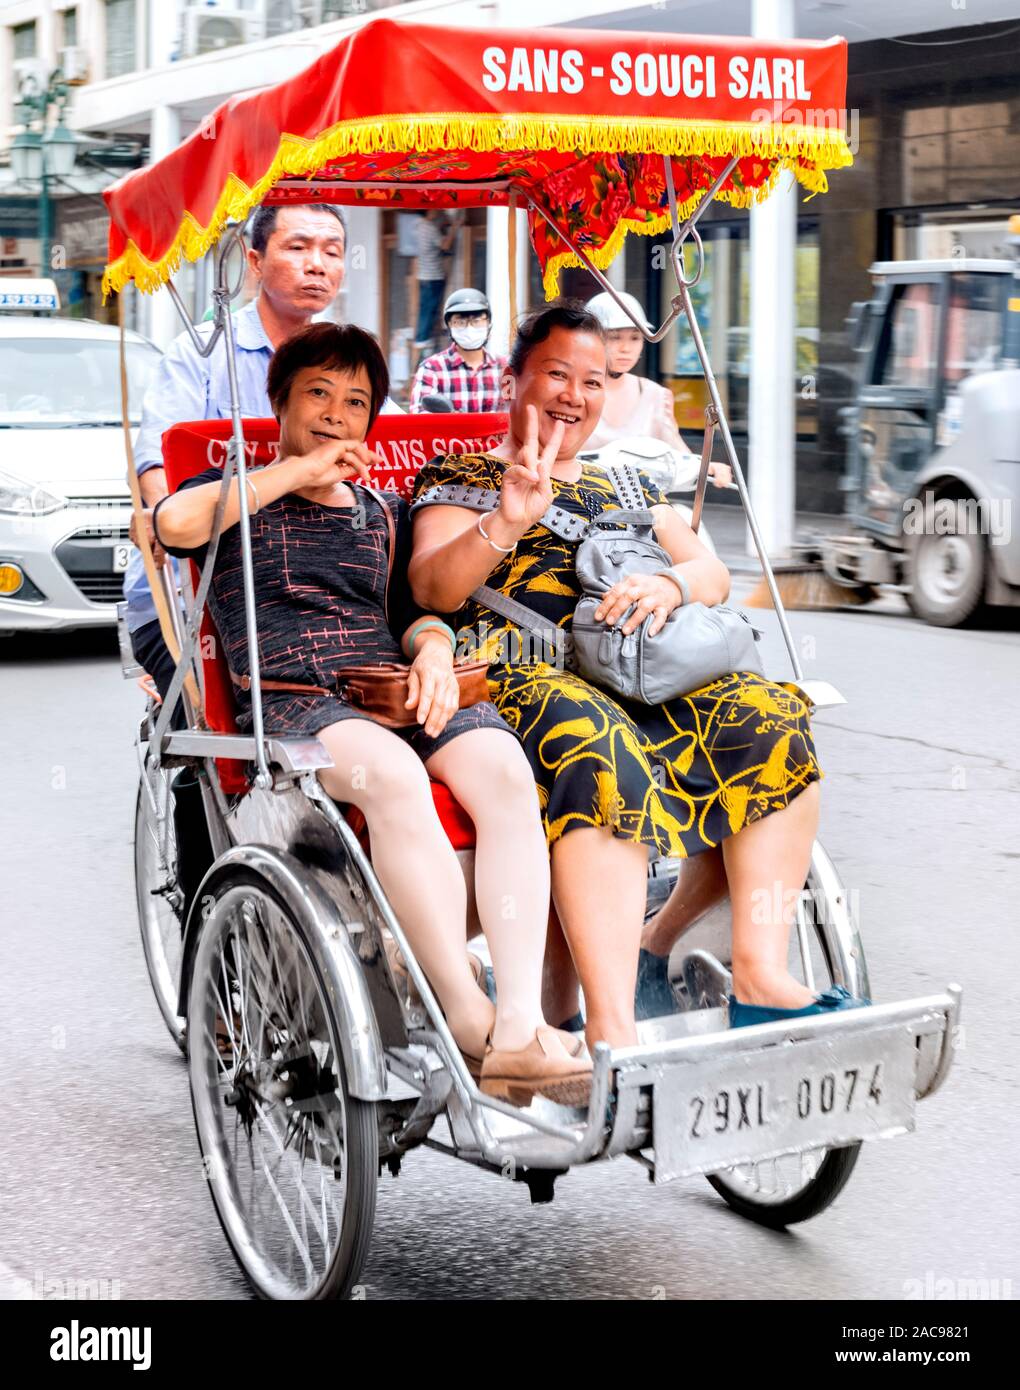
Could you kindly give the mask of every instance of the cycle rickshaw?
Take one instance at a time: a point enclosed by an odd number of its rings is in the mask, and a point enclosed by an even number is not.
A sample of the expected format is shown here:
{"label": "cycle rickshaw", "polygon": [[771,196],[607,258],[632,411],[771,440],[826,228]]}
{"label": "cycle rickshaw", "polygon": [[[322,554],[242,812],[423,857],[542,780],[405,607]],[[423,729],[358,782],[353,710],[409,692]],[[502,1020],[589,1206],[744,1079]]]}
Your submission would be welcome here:
{"label": "cycle rickshaw", "polygon": [[[410,209],[496,205],[525,208],[549,294],[564,263],[584,264],[612,294],[603,272],[629,232],[673,231],[671,261],[678,291],[656,341],[682,313],[704,368],[711,401],[694,511],[697,526],[716,426],[753,532],[798,685],[818,709],[842,701],[830,685],[804,679],[760,536],[690,296],[703,261],[697,222],[714,196],[744,207],[765,196],[785,169],[812,191],[825,190],[825,170],[851,162],[840,123],[846,71],[846,42],[784,43],[577,31],[453,31],[379,18],[350,35],[293,81],[225,104],[172,154],[107,191],[112,240],[106,288],[169,289],[192,328],[169,278],[182,257],[197,258],[219,241],[214,328],[199,349],[229,354],[232,419],[176,426],[163,439],[171,487],[221,454],[224,478],[209,557],[201,574],[182,567],[183,603],[147,559],[177,671],[168,701],[142,727],[137,859],[143,935],[157,996],[172,1032],[186,1048],[197,1133],[216,1211],[238,1262],[260,1296],[314,1299],[348,1294],[367,1254],[380,1174],[422,1145],[527,1185],[534,1202],[550,1200],[556,1178],[587,1162],[631,1156],[658,1182],[702,1174],[743,1215],[777,1227],[821,1212],[844,1186],[863,1141],[912,1130],[916,1101],[941,1085],[951,1064],[960,990],[731,1032],[721,1009],[689,996],[682,1012],[644,1024],[637,1047],[596,1046],[590,1107],[578,1112],[538,1099],[525,1111],[482,1095],[475,1086],[353,825],[316,780],[329,758],[317,740],[264,737],[247,510],[240,521],[252,684],[253,736],[235,733],[230,688],[204,611],[222,510],[231,485],[244,496],[246,468],[273,452],[274,422],[241,422],[232,357],[230,257],[251,207],[264,200],[362,203]],[[863,949],[839,875],[817,845],[790,946],[806,983],[871,995]],[[506,427],[500,417],[381,418],[370,440],[386,461],[378,483],[409,488],[416,458],[486,440]],[[182,926],[177,920],[168,778],[182,765],[197,771],[215,859]],[[454,847],[469,858],[473,829],[442,786],[433,792]],[[418,999],[397,987],[384,950],[387,931],[403,952]],[[718,956],[726,960],[726,915],[708,926]],[[189,727],[171,729],[168,710],[182,692]],[[811,125],[802,101],[833,120]]]}

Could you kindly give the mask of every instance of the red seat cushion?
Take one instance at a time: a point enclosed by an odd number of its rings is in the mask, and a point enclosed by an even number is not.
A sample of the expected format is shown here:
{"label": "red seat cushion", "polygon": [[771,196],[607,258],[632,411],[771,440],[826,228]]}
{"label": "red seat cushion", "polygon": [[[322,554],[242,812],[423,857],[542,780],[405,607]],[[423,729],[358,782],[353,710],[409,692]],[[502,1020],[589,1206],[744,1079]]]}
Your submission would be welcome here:
{"label": "red seat cushion", "polygon": [[[483,450],[493,447],[507,432],[507,416],[500,414],[444,414],[379,415],[367,441],[383,461],[372,477],[375,486],[410,498],[417,470],[436,455]],[[169,488],[172,492],[185,480],[216,464],[223,465],[232,428],[230,421],[221,419],[174,425],[163,435],[163,454]],[[208,611],[202,622],[202,661],[205,719],[211,731],[236,734],[236,709],[233,688]],[[455,849],[471,848],[474,843],[474,825],[443,784],[433,782],[433,796],[440,818]],[[273,461],[278,454],[279,430],[276,420],[248,420],[244,422],[248,467],[260,467]],[[248,786],[243,762],[222,759],[216,761],[222,788],[226,794],[241,794]],[[193,583],[197,586],[198,570],[192,565]]]}
{"label": "red seat cushion", "polygon": [[[475,844],[475,829],[473,823],[462,806],[457,802],[449,788],[442,782],[431,780],[430,785],[434,804],[441,823],[455,851],[474,849]],[[369,850],[369,840],[366,821],[362,812],[355,807],[350,806],[345,809],[346,817],[366,852]]]}

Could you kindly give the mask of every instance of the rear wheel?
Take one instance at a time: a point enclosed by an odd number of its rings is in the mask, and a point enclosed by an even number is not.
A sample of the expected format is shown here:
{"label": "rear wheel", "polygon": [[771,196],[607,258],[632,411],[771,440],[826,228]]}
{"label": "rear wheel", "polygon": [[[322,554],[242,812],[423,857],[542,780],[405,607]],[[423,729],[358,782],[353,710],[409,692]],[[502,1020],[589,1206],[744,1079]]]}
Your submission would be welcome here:
{"label": "rear wheel", "polygon": [[908,557],[908,602],[914,614],[932,625],[944,627],[962,626],[977,616],[982,609],[986,583],[987,550],[982,536],[972,523],[967,505],[960,499],[944,497],[925,503],[922,533],[917,537]]}
{"label": "rear wheel", "polygon": [[178,990],[183,949],[182,920],[184,896],[177,878],[177,854],[170,772],[166,768],[158,767],[147,756],[141,774],[135,808],[134,853],[137,910],[144,954],[152,988],[164,1022],[177,1045],[184,1051],[185,1021],[178,1013]]}
{"label": "rear wheel", "polygon": [[[860,1143],[841,1148],[812,1150],[734,1167],[708,1176],[708,1181],[733,1209],[756,1223],[779,1229],[818,1215],[833,1202],[847,1182],[858,1160]],[[867,996],[869,989],[863,951],[845,890],[823,848],[816,843],[804,894],[798,908],[797,931],[792,934],[790,968],[808,987],[820,992],[831,984],[844,984],[852,993]]]}
{"label": "rear wheel", "polygon": [[304,919],[254,870],[235,868],[213,884],[196,949],[188,1001],[189,1069],[194,1114],[203,1161],[217,1215],[238,1262],[260,1297],[320,1301],[349,1295],[367,1254],[374,1218],[378,1169],[378,1139],[374,1106],[349,1095],[334,999],[336,981],[327,981],[318,962],[313,925]]}

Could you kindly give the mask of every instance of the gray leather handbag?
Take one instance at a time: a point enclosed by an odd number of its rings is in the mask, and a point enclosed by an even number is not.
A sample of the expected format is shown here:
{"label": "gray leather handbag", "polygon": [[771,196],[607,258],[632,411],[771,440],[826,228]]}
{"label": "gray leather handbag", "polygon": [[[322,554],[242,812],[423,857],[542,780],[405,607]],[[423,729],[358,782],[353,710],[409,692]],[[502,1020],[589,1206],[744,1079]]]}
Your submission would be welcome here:
{"label": "gray leather handbag", "polygon": [[588,536],[579,546],[575,568],[583,591],[571,622],[576,670],[601,688],[623,698],[653,705],[684,695],[736,670],[763,673],[756,643],[757,633],[743,613],[721,605],[709,607],[699,602],[685,603],[672,611],[661,629],[652,636],[648,631],[651,615],[632,633],[623,635],[624,616],[611,627],[593,616],[607,590],[628,575],[655,574],[672,567],[672,557],[654,540],[654,517],[649,509],[606,510],[596,519]]}
{"label": "gray leather handbag", "polygon": [[[688,602],[673,610],[660,632],[648,636],[651,615],[626,638],[621,632],[625,617],[611,627],[593,617],[605,592],[621,579],[634,573],[659,573],[672,567],[672,557],[654,538],[654,514],[648,509],[636,470],[624,464],[606,469],[621,506],[607,509],[590,523],[553,505],[538,522],[562,538],[580,542],[575,565],[582,592],[574,613],[571,633],[554,626],[535,611],[486,585],[479,586],[471,596],[521,629],[540,638],[550,663],[578,673],[609,694],[646,704],[659,704],[686,694],[736,670],[764,674],[757,646],[760,635],[743,613],[725,606]],[[426,492],[414,507],[452,502],[486,512],[498,503],[498,492],[444,484]]]}

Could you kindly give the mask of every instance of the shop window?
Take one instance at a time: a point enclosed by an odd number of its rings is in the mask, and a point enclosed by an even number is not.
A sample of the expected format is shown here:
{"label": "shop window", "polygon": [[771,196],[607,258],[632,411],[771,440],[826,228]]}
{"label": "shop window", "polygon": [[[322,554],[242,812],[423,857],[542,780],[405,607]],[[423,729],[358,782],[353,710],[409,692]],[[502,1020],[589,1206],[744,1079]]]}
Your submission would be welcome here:
{"label": "shop window", "polygon": [[[383,213],[381,239],[383,270],[381,293],[380,340],[387,355],[393,396],[401,402],[408,398],[411,381],[421,353],[414,348],[419,308],[420,283],[417,277],[417,226],[419,214],[387,211]],[[433,327],[435,343],[446,346],[441,324],[442,300],[455,289],[464,286],[486,289],[486,209],[465,209],[457,236],[448,254],[441,259],[446,280]]]}
{"label": "shop window", "polygon": [[[750,295],[748,222],[703,225],[704,269],[690,296],[732,430],[743,432],[747,430],[750,372]],[[797,435],[815,435],[817,428],[817,379],[819,356],[819,251],[817,226],[809,224],[799,227],[795,259],[795,376],[790,388],[795,392]],[[679,427],[686,431],[701,431],[709,395],[698,354],[684,317],[678,319],[664,340],[660,357],[660,377],[673,390]],[[676,290],[668,263],[668,243],[656,246],[660,263],[666,267],[659,278],[658,322],[667,316]],[[689,242],[684,248],[685,275],[696,269],[696,249]]]}

